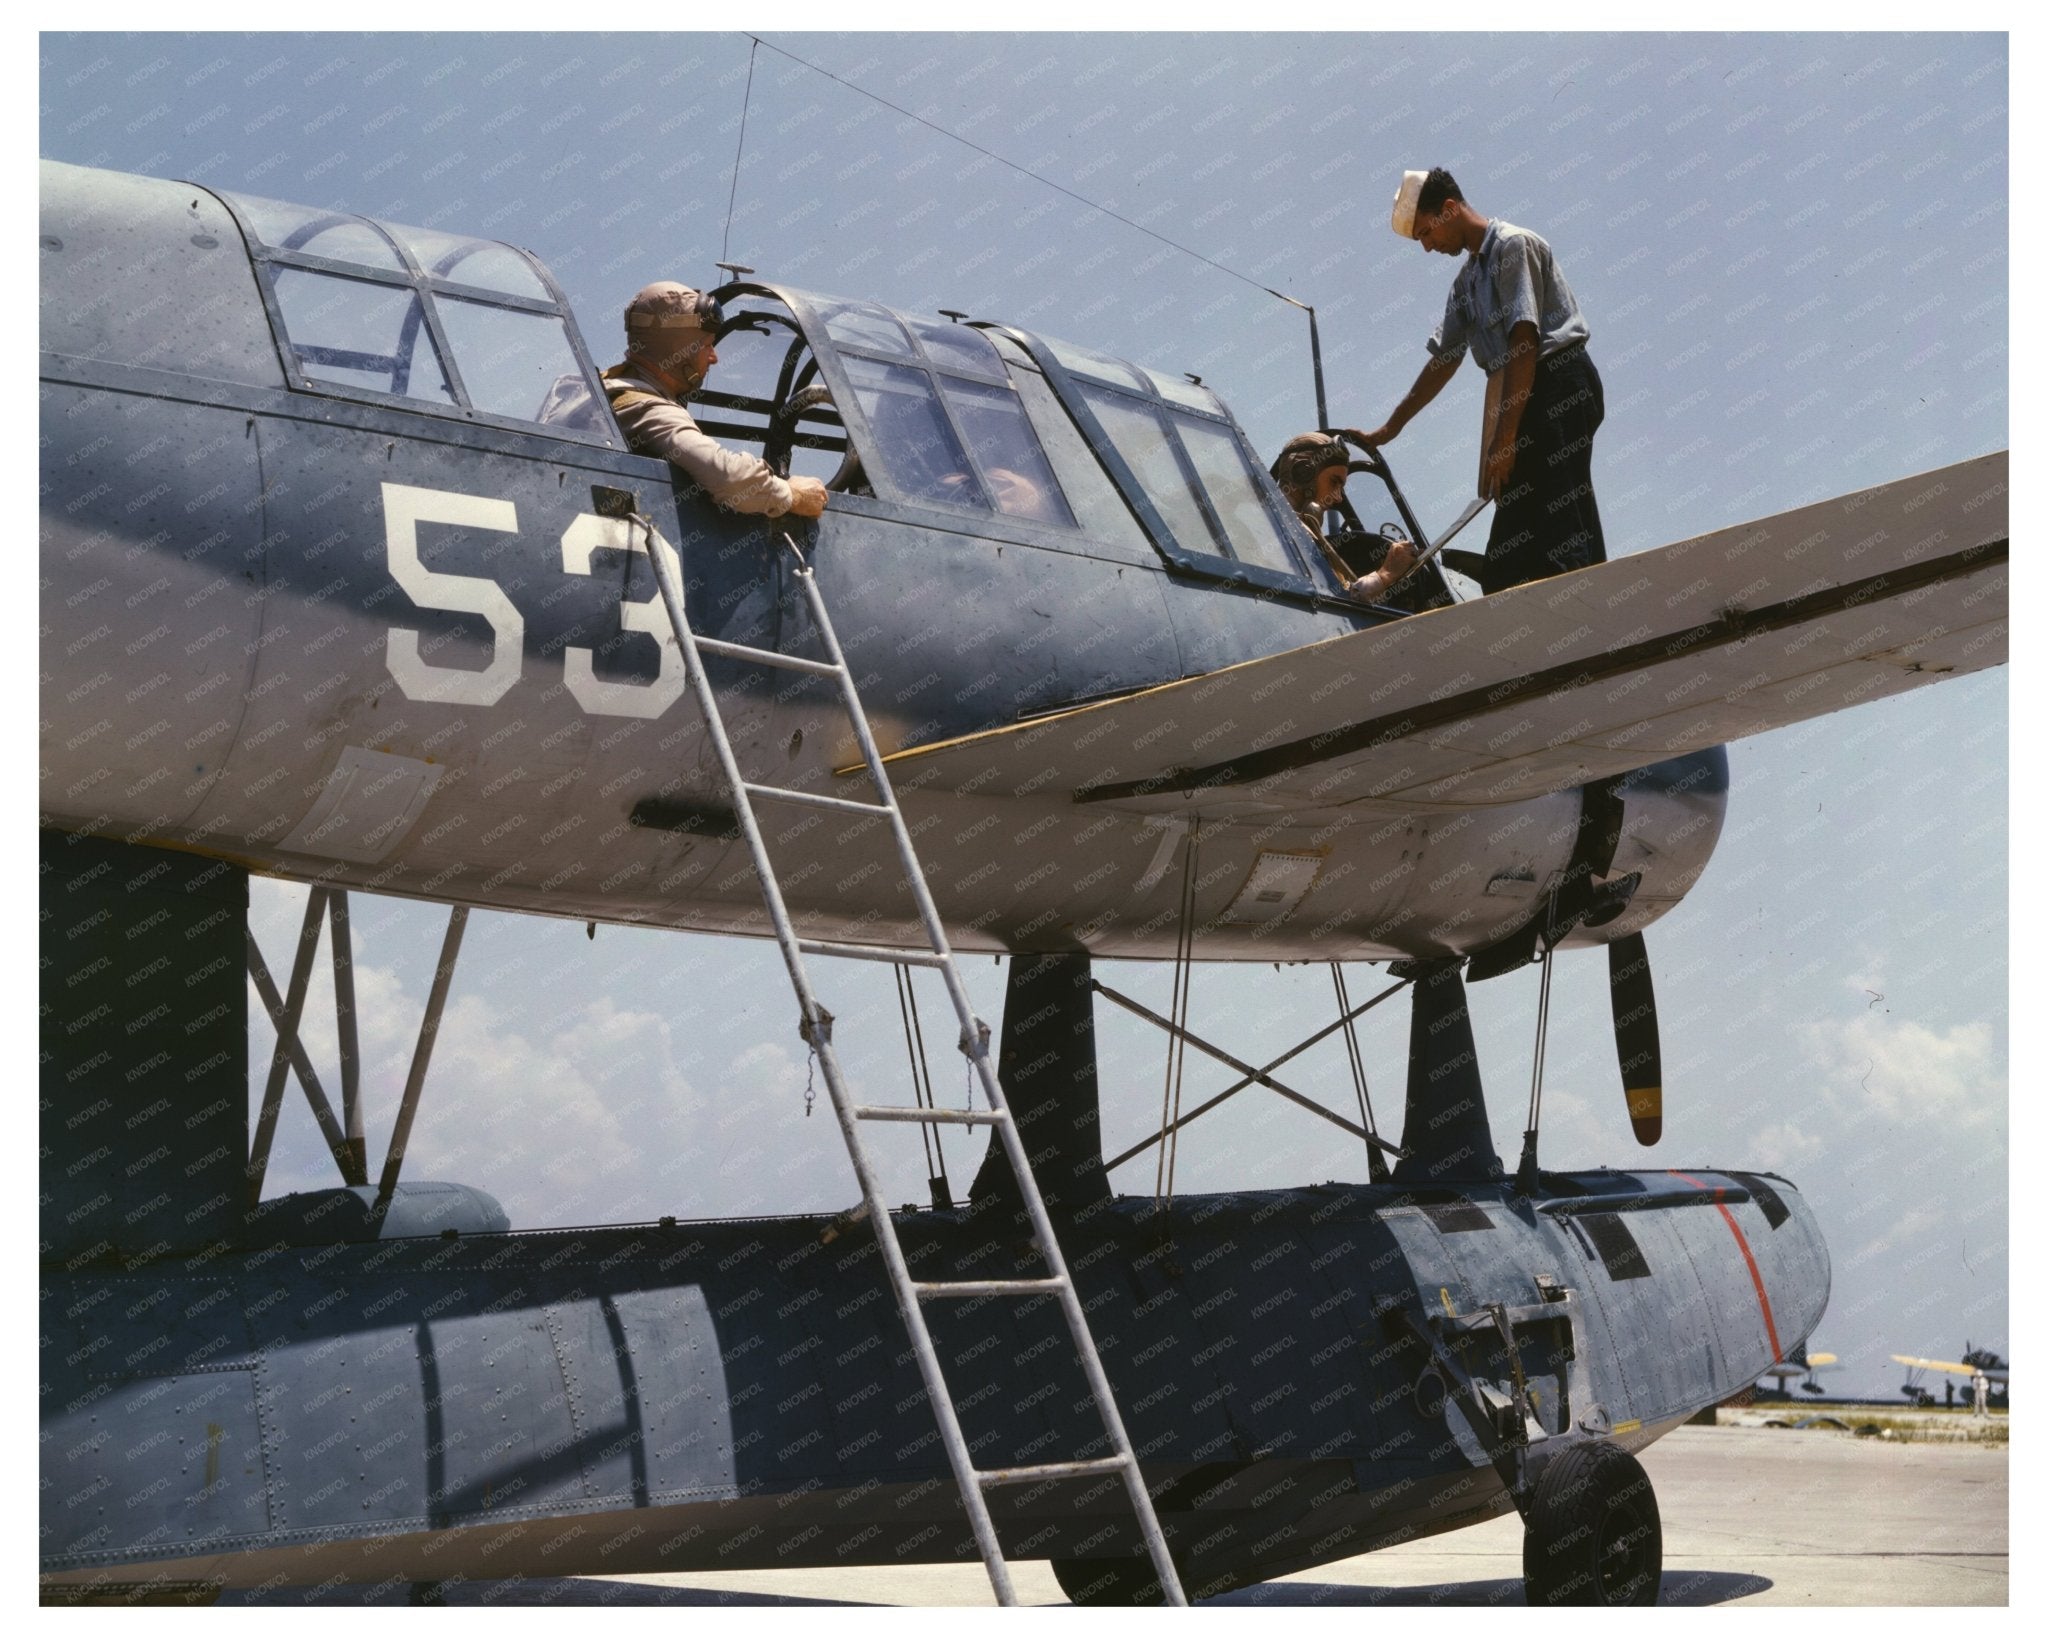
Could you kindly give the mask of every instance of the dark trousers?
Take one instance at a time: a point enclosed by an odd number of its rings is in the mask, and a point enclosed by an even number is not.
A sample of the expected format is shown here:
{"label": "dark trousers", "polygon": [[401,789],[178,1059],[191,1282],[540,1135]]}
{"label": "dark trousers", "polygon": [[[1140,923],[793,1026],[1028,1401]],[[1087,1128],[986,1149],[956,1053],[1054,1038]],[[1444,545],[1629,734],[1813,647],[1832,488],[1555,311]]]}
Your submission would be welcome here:
{"label": "dark trousers", "polygon": [[1532,393],[1519,424],[1516,460],[1505,490],[1497,503],[1487,546],[1482,585],[1488,593],[1607,560],[1591,477],[1592,439],[1605,414],[1601,379],[1583,345],[1538,362]]}

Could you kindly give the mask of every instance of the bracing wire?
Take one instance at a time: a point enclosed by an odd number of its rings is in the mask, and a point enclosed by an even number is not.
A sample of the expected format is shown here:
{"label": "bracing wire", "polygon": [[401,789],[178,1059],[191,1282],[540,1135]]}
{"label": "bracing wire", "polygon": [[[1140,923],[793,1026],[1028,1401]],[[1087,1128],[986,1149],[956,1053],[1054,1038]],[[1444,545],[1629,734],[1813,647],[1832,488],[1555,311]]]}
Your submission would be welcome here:
{"label": "bracing wire", "polygon": [[1547,1053],[1547,1035],[1550,1007],[1554,948],[1546,946],[1541,953],[1541,978],[1527,1130],[1533,1133],[1540,1129],[1544,1066]]}
{"label": "bracing wire", "polygon": [[[1362,1124],[1368,1133],[1377,1136],[1378,1129],[1372,1109],[1362,1052],[1357,1039],[1356,1026],[1348,998],[1348,989],[1341,963],[1332,961],[1330,965],[1340,1017],[1343,1024],[1348,1056],[1354,1080]],[[1385,1163],[1377,1145],[1369,1140],[1367,1146],[1369,1175],[1375,1183],[1384,1179]]]}
{"label": "bracing wire", "polygon": [[1171,1203],[1174,1191],[1185,1060],[1185,1031],[1191,983],[1195,881],[1198,857],[1200,820],[1197,816],[1189,825],[1182,878],[1172,997],[1168,1011],[1174,1027],[1169,1033],[1166,1079],[1162,1097],[1162,1127],[1166,1137],[1160,1146],[1155,1177],[1155,1206]]}
{"label": "bracing wire", "polygon": [[[907,970],[899,965],[893,969],[908,1058],[911,1066],[914,1101],[919,1108],[936,1108],[935,1098],[932,1092],[914,991]],[[945,1176],[942,1146],[937,1128],[919,1121],[920,1135],[924,1143],[928,1177],[941,1179]]]}
{"label": "bracing wire", "polygon": [[748,35],[757,47],[761,45],[818,74],[1067,197],[1243,283],[1298,308],[1312,311],[1306,304],[1154,230],[1055,181],[986,148],[851,81],[758,36]]}
{"label": "bracing wire", "polygon": [[750,109],[751,89],[755,59],[761,42],[758,37],[748,36],[754,42],[750,48],[748,72],[728,206],[721,252],[721,261],[730,260],[730,234],[743,155],[747,120]]}

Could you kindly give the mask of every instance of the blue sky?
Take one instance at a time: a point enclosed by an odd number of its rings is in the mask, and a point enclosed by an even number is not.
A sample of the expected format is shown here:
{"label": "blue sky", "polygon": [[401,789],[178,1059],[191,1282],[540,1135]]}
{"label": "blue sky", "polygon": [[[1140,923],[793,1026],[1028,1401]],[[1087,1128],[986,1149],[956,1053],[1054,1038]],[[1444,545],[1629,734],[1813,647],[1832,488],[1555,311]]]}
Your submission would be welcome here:
{"label": "blue sky", "polygon": [[[43,35],[41,154],[513,240],[539,253],[562,283],[601,362],[618,356],[618,309],[650,278],[710,283],[720,258],[814,289],[1015,322],[1217,387],[1264,453],[1315,421],[1305,319],[1262,285],[1318,307],[1334,420],[1377,426],[1414,376],[1455,266],[1391,235],[1387,209],[1403,168],[1447,164],[1477,207],[1545,234],[1586,311],[1609,405],[1594,464],[1610,553],[1617,556],[2008,446],[2008,57],[2003,36],[852,35],[388,36]],[[1734,746],[1730,824],[1702,886],[1652,933],[1669,1087],[1664,1145],[1636,1151],[1621,1113],[1599,957],[1560,962],[1547,1079],[1546,1162],[1776,1168],[1806,1188],[1835,1253],[1834,1303],[1815,1343],[1843,1356],[1845,1387],[1896,1391],[1888,1354],[2007,1344],[2007,674],[2001,670]],[[767,948],[487,914],[474,917],[410,1166],[497,1192],[521,1224],[841,1207],[854,1196],[833,1123],[803,1116],[804,1065],[778,963]],[[373,1150],[381,1150],[438,940],[440,913],[397,901],[357,902]],[[1363,1177],[1363,1159],[1275,1100],[1250,1093],[1186,1134],[1178,1161],[1182,1190]],[[1244,1057],[1270,1056],[1334,1015],[1323,970],[1204,967],[1193,980],[1197,1025]],[[1425,525],[1441,527],[1471,493],[1481,379],[1468,369],[1388,452]],[[1497,1140],[1512,1153],[1529,1072],[1536,978],[1523,972],[1473,990]],[[909,1081],[887,975],[862,967],[826,980],[858,1077],[891,1096]],[[1159,1110],[1163,1038],[1103,1012],[1105,1143],[1122,1148]],[[1368,1019],[1366,1059],[1383,1117],[1398,1120],[1406,1008]],[[281,1127],[272,1188],[328,1181],[310,1119],[294,1104]],[[254,920],[274,968],[285,965],[304,890],[257,883]],[[1304,1061],[1299,1084],[1344,1107],[1350,1079],[1335,1045]],[[1116,966],[1104,977],[1163,1007],[1165,970]],[[981,154],[793,60],[800,57],[990,151]],[[998,1015],[1002,973],[984,959],[969,974],[985,1015]],[[710,970],[753,977],[742,1007],[692,981]],[[889,1174],[906,1201],[924,1194],[911,1139]],[[993,152],[1130,220],[1121,222],[988,156]],[[958,1062],[942,1051],[933,1078],[957,1094]],[[956,1145],[950,1170],[963,1190],[974,1158]],[[1133,1164],[1118,1185],[1148,1190],[1152,1169]],[[1190,1095],[1222,1076],[1191,1062]]]}

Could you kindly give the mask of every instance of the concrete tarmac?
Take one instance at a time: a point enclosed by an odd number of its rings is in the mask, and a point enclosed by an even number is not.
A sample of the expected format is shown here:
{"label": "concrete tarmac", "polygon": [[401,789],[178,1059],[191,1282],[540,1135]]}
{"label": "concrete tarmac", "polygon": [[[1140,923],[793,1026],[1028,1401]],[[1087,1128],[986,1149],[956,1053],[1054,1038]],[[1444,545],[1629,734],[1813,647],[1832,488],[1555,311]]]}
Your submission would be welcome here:
{"label": "concrete tarmac", "polygon": [[[1818,1430],[1686,1426],[1642,1453],[1658,1495],[1666,1543],[1660,1603],[1669,1605],[2005,1605],[2008,1600],[2008,1451],[2006,1445],[1902,1443]],[[446,1589],[449,1606],[987,1606],[994,1598],[980,1564],[716,1572],[466,1583]],[[1486,1524],[1329,1565],[1217,1598],[1212,1605],[1300,1607],[1369,1605],[1475,1607],[1522,1604],[1520,1523],[1511,1515]],[[1043,1560],[1012,1565],[1019,1598],[1026,1604],[1063,1604],[1065,1598]],[[220,1603],[303,1604],[305,1592],[281,1588],[257,1597],[229,1592]],[[321,1603],[363,1603],[363,1591],[337,1587]],[[389,1588],[370,1601],[402,1604],[404,1592]]]}

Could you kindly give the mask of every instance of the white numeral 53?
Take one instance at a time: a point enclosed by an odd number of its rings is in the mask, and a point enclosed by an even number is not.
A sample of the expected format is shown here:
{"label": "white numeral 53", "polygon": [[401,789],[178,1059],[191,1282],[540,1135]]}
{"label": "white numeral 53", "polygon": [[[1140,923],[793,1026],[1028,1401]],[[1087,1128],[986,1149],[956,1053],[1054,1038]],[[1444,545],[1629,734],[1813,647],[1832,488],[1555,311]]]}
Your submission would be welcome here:
{"label": "white numeral 53", "polygon": [[[386,664],[402,693],[409,699],[464,705],[494,705],[520,679],[523,663],[524,618],[497,583],[487,578],[435,571],[419,561],[417,525],[432,522],[515,534],[519,529],[512,501],[389,483],[382,486],[388,564],[396,581],[419,607],[479,614],[492,626],[493,648],[490,663],[480,671],[433,665],[421,655],[417,630],[396,627],[387,633]],[[620,605],[621,627],[656,637],[660,650],[660,671],[650,684],[609,682],[595,676],[590,649],[572,646],[564,650],[564,685],[585,711],[592,714],[658,718],[682,693],[686,680],[684,660],[656,599]],[[561,536],[562,568],[567,573],[589,575],[593,552],[604,548],[645,552],[647,547],[624,522],[586,513],[577,516]],[[657,543],[679,581],[681,566],[667,542]]]}

